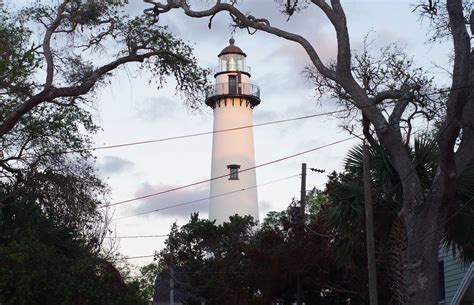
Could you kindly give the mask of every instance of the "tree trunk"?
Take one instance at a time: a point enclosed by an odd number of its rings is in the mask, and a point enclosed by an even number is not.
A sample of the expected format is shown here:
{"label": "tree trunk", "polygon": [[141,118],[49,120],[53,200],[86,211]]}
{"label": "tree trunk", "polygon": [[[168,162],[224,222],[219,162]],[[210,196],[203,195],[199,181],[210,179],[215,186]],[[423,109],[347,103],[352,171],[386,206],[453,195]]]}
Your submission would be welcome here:
{"label": "tree trunk", "polygon": [[443,188],[438,188],[437,192],[426,201],[422,208],[415,209],[410,213],[405,213],[404,218],[406,223],[407,233],[407,246],[405,256],[404,276],[406,281],[406,293],[408,305],[437,305],[439,284],[438,256],[440,240],[442,231],[442,224],[445,219],[441,210],[445,209],[446,204],[444,204]]}
{"label": "tree trunk", "polygon": [[[407,263],[405,266],[405,275],[407,291],[407,305],[434,305],[438,304],[438,248],[439,242],[438,238],[439,234],[432,234],[427,237],[428,231],[421,229],[415,230],[408,234],[408,242],[417,243],[407,247],[406,251]],[[423,243],[417,241],[424,239]]]}
{"label": "tree trunk", "polygon": [[[158,12],[166,12],[171,9],[181,7],[188,16],[199,18],[212,17],[223,10],[229,12],[236,26],[242,28],[260,30],[299,44],[304,48],[314,66],[326,80],[335,82],[344,89],[345,93],[349,94],[357,107],[362,111],[366,119],[375,127],[377,136],[391,160],[396,171],[402,182],[403,192],[403,208],[400,213],[405,221],[407,244],[405,255],[404,277],[407,290],[407,305],[438,305],[438,252],[439,242],[447,212],[455,191],[456,165],[454,152],[460,129],[461,113],[468,97],[469,73],[469,52],[471,51],[470,38],[467,32],[463,12],[462,0],[446,0],[449,23],[454,45],[454,54],[453,79],[447,103],[447,113],[441,129],[439,142],[440,158],[437,174],[429,192],[424,199],[421,184],[401,133],[399,124],[407,103],[400,103],[403,95],[397,94],[393,95],[390,89],[371,98],[355,79],[351,70],[351,49],[345,13],[339,0],[324,1],[314,0],[309,2],[319,7],[331,22],[336,32],[338,50],[335,70],[325,66],[311,43],[302,36],[272,26],[269,20],[244,14],[234,5],[217,1],[211,9],[200,11],[193,11],[185,1],[170,1],[166,4],[162,3],[155,3]],[[472,161],[472,150],[474,146],[474,135],[468,131],[463,133],[463,140],[459,147],[463,153],[456,156],[463,163],[458,164],[458,172],[468,163]],[[373,105],[387,98],[399,101],[387,120],[382,112]],[[474,17],[471,12],[471,21]]]}

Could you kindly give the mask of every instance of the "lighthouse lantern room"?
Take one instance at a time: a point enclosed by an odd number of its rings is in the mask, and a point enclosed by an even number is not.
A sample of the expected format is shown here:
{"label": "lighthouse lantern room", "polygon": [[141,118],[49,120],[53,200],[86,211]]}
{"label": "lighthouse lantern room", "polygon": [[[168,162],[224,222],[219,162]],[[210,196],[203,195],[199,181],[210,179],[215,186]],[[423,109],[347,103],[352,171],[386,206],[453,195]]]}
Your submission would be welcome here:
{"label": "lighthouse lantern room", "polygon": [[[246,55],[235,43],[234,39],[229,39],[229,45],[218,55],[219,65],[214,71],[216,81],[214,85],[207,93],[206,104],[214,110],[214,126],[211,177],[217,177],[224,176],[226,177],[211,180],[210,208],[209,219],[214,220],[219,224],[229,221],[229,217],[237,214],[242,216],[249,215],[258,221],[258,201],[257,197],[255,163],[253,134],[252,123],[253,108],[260,104],[260,90],[257,86],[250,83],[251,71],[250,67],[246,66]],[[238,128],[230,131],[220,132],[220,131],[234,128]]]}

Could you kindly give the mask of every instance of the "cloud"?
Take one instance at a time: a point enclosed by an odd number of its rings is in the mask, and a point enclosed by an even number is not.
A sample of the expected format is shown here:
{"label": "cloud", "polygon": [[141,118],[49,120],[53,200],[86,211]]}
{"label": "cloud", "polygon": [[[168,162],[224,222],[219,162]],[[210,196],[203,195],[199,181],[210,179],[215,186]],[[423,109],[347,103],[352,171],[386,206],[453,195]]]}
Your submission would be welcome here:
{"label": "cloud", "polygon": [[258,206],[259,204],[259,209],[260,217],[263,218],[265,218],[261,216],[266,216],[266,214],[270,211],[274,210],[273,204],[269,201],[265,200],[259,200]]}
{"label": "cloud", "polygon": [[298,44],[292,42],[288,42],[282,41],[281,45],[272,53],[270,57],[283,57],[290,61],[296,69],[302,70],[305,66],[309,64],[310,59],[303,47]]}
{"label": "cloud", "polygon": [[138,117],[143,119],[149,122],[153,122],[158,121],[162,119],[169,118],[173,118],[177,111],[178,102],[166,97],[158,97],[154,98],[147,98],[142,102],[138,104],[135,110]]}
{"label": "cloud", "polygon": [[153,7],[152,5],[144,3],[143,1],[129,1],[124,5],[122,9],[127,13],[132,16],[142,15],[145,9]]}
{"label": "cloud", "polygon": [[278,117],[278,113],[274,111],[262,110],[258,109],[254,111],[254,113],[253,117],[255,121],[255,123],[261,123],[276,120]]}
{"label": "cloud", "polygon": [[321,10],[317,9],[313,4],[306,7],[301,6],[302,10],[298,11],[295,15],[288,19],[288,15],[282,14],[282,6],[278,5],[272,0],[260,0],[258,1],[243,1],[239,7],[242,12],[249,12],[258,18],[265,18],[271,21],[272,26],[284,29],[284,30],[301,35],[313,35],[324,28],[329,23],[327,19],[323,14]]}
{"label": "cloud", "polygon": [[[182,218],[188,218],[192,213],[199,212],[200,218],[207,218],[209,209],[209,194],[210,196],[209,186],[196,187],[186,188],[156,196],[143,199],[138,202],[132,210],[128,210],[127,215],[133,215],[160,209],[162,210],[145,214],[140,217],[152,217],[158,213],[163,216]],[[145,182],[135,194],[136,197],[144,196],[177,188],[177,185],[170,185],[162,184],[152,185]],[[272,205],[269,201],[263,200],[259,200],[259,208],[260,212],[265,214],[272,209]]]}
{"label": "cloud", "polygon": [[98,167],[100,172],[105,175],[114,174],[118,174],[128,170],[130,170],[134,167],[134,163],[128,160],[119,157],[113,156],[106,156],[103,158],[103,162],[100,163]]}
{"label": "cloud", "polygon": [[[209,186],[200,186],[202,187],[186,188],[156,196],[147,198],[140,201],[131,212],[133,214],[137,214],[163,208],[168,208],[157,212],[163,215],[173,217],[181,217],[188,218],[193,212],[199,212],[201,217],[207,217],[209,206]],[[146,183],[134,194],[138,197],[177,188],[179,186],[173,185],[169,185],[163,184],[153,185]],[[143,217],[148,217],[153,215],[154,213],[144,214]]]}

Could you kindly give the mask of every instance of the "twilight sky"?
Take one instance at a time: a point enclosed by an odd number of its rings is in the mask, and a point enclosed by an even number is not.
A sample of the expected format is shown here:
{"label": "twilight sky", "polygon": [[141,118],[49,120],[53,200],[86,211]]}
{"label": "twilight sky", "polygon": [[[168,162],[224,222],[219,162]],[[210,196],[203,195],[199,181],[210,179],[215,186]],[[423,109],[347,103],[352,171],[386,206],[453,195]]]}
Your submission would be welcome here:
{"label": "twilight sky", "polygon": [[[148,73],[134,73],[132,69],[123,69],[114,79],[113,84],[102,90],[97,103],[96,120],[103,129],[95,138],[96,145],[107,145],[168,137],[212,130],[212,111],[205,106],[198,112],[192,112],[184,106],[179,96],[174,94],[174,85],[172,81],[160,91],[148,83]],[[111,203],[207,179],[210,177],[212,134],[186,139],[96,151],[99,173],[111,185]],[[308,62],[308,58],[301,47],[291,42],[260,32],[250,37],[245,30],[233,34],[237,44],[247,55],[247,63],[252,69],[252,82],[261,88],[261,104],[254,109],[254,124],[335,110],[334,102],[315,95],[310,83],[302,77],[301,71]],[[434,68],[435,63],[442,66],[448,66],[449,42],[433,45],[427,44],[429,20],[420,20],[418,15],[412,12],[415,1],[395,0],[347,0],[342,2],[347,15],[353,50],[359,48],[366,33],[370,31],[373,40],[372,49],[375,53],[380,47],[392,43],[405,47],[408,54],[412,54],[418,64],[434,71],[433,75],[441,86],[446,85],[446,75]],[[348,137],[348,133],[337,126],[341,122],[333,117],[318,117],[309,119],[254,128],[256,165]],[[311,41],[325,62],[336,56],[335,35],[328,21],[315,7],[311,7],[294,16],[289,22],[279,12],[274,0],[246,0],[241,5],[243,12],[251,11],[252,15],[269,19],[273,24],[303,35]],[[194,46],[196,57],[202,66],[212,68],[217,65],[217,55],[228,43],[231,33],[228,14],[220,14],[214,18],[211,31],[207,27],[208,19],[191,19],[178,10],[161,16],[160,23],[168,26],[172,32]],[[193,211],[199,211],[202,217],[207,217],[208,201],[197,203],[135,217],[112,221],[112,228],[117,236],[134,235],[167,234],[172,222],[185,223]],[[358,140],[343,143],[257,170],[257,183],[262,184],[299,173],[302,162],[329,172],[342,169],[344,153]],[[127,216],[171,205],[207,197],[209,193],[209,183],[198,186],[117,206],[112,212],[115,217]],[[285,209],[293,197],[299,197],[299,177],[286,180],[258,188],[260,214],[262,219],[268,211]],[[162,248],[164,238],[121,239],[120,252],[127,256],[149,255]],[[323,186],[327,175],[308,172],[307,188]],[[131,14],[139,14],[147,6],[139,0],[129,0],[127,7]],[[151,262],[152,258],[131,260],[138,265]]]}

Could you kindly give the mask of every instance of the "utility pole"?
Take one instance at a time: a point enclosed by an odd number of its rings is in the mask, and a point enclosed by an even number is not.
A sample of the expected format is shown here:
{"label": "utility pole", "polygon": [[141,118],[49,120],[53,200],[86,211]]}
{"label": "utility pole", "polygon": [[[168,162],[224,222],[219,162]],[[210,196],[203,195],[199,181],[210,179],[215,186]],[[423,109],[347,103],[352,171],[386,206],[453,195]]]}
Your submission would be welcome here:
{"label": "utility pole", "polygon": [[306,163],[302,163],[301,183],[300,203],[300,220],[303,225],[304,225],[305,212],[305,208],[306,202],[305,203],[306,197]]}
{"label": "utility pole", "polygon": [[170,265],[170,305],[174,305],[174,272],[173,267],[174,266]]}
{"label": "utility pole", "polygon": [[367,249],[368,267],[369,291],[369,295],[370,305],[378,305],[377,277],[376,273],[375,250],[374,232],[373,211],[373,207],[371,187],[370,170],[369,149],[364,140],[363,145],[363,178],[364,186],[365,208],[366,230]]}
{"label": "utility pole", "polygon": [[[306,197],[306,163],[302,163],[301,182],[300,204],[300,219],[299,217],[300,223],[300,232],[302,231],[305,224],[305,211],[306,201],[305,203]],[[302,285],[302,280],[301,275],[298,271],[297,278],[297,305],[302,305],[302,294],[303,290]]]}
{"label": "utility pole", "polygon": [[169,285],[169,305],[174,305],[174,272],[173,265],[172,261],[173,257],[171,254],[172,253],[168,253],[164,255],[165,265],[165,270],[167,270],[168,271],[170,276]]}

